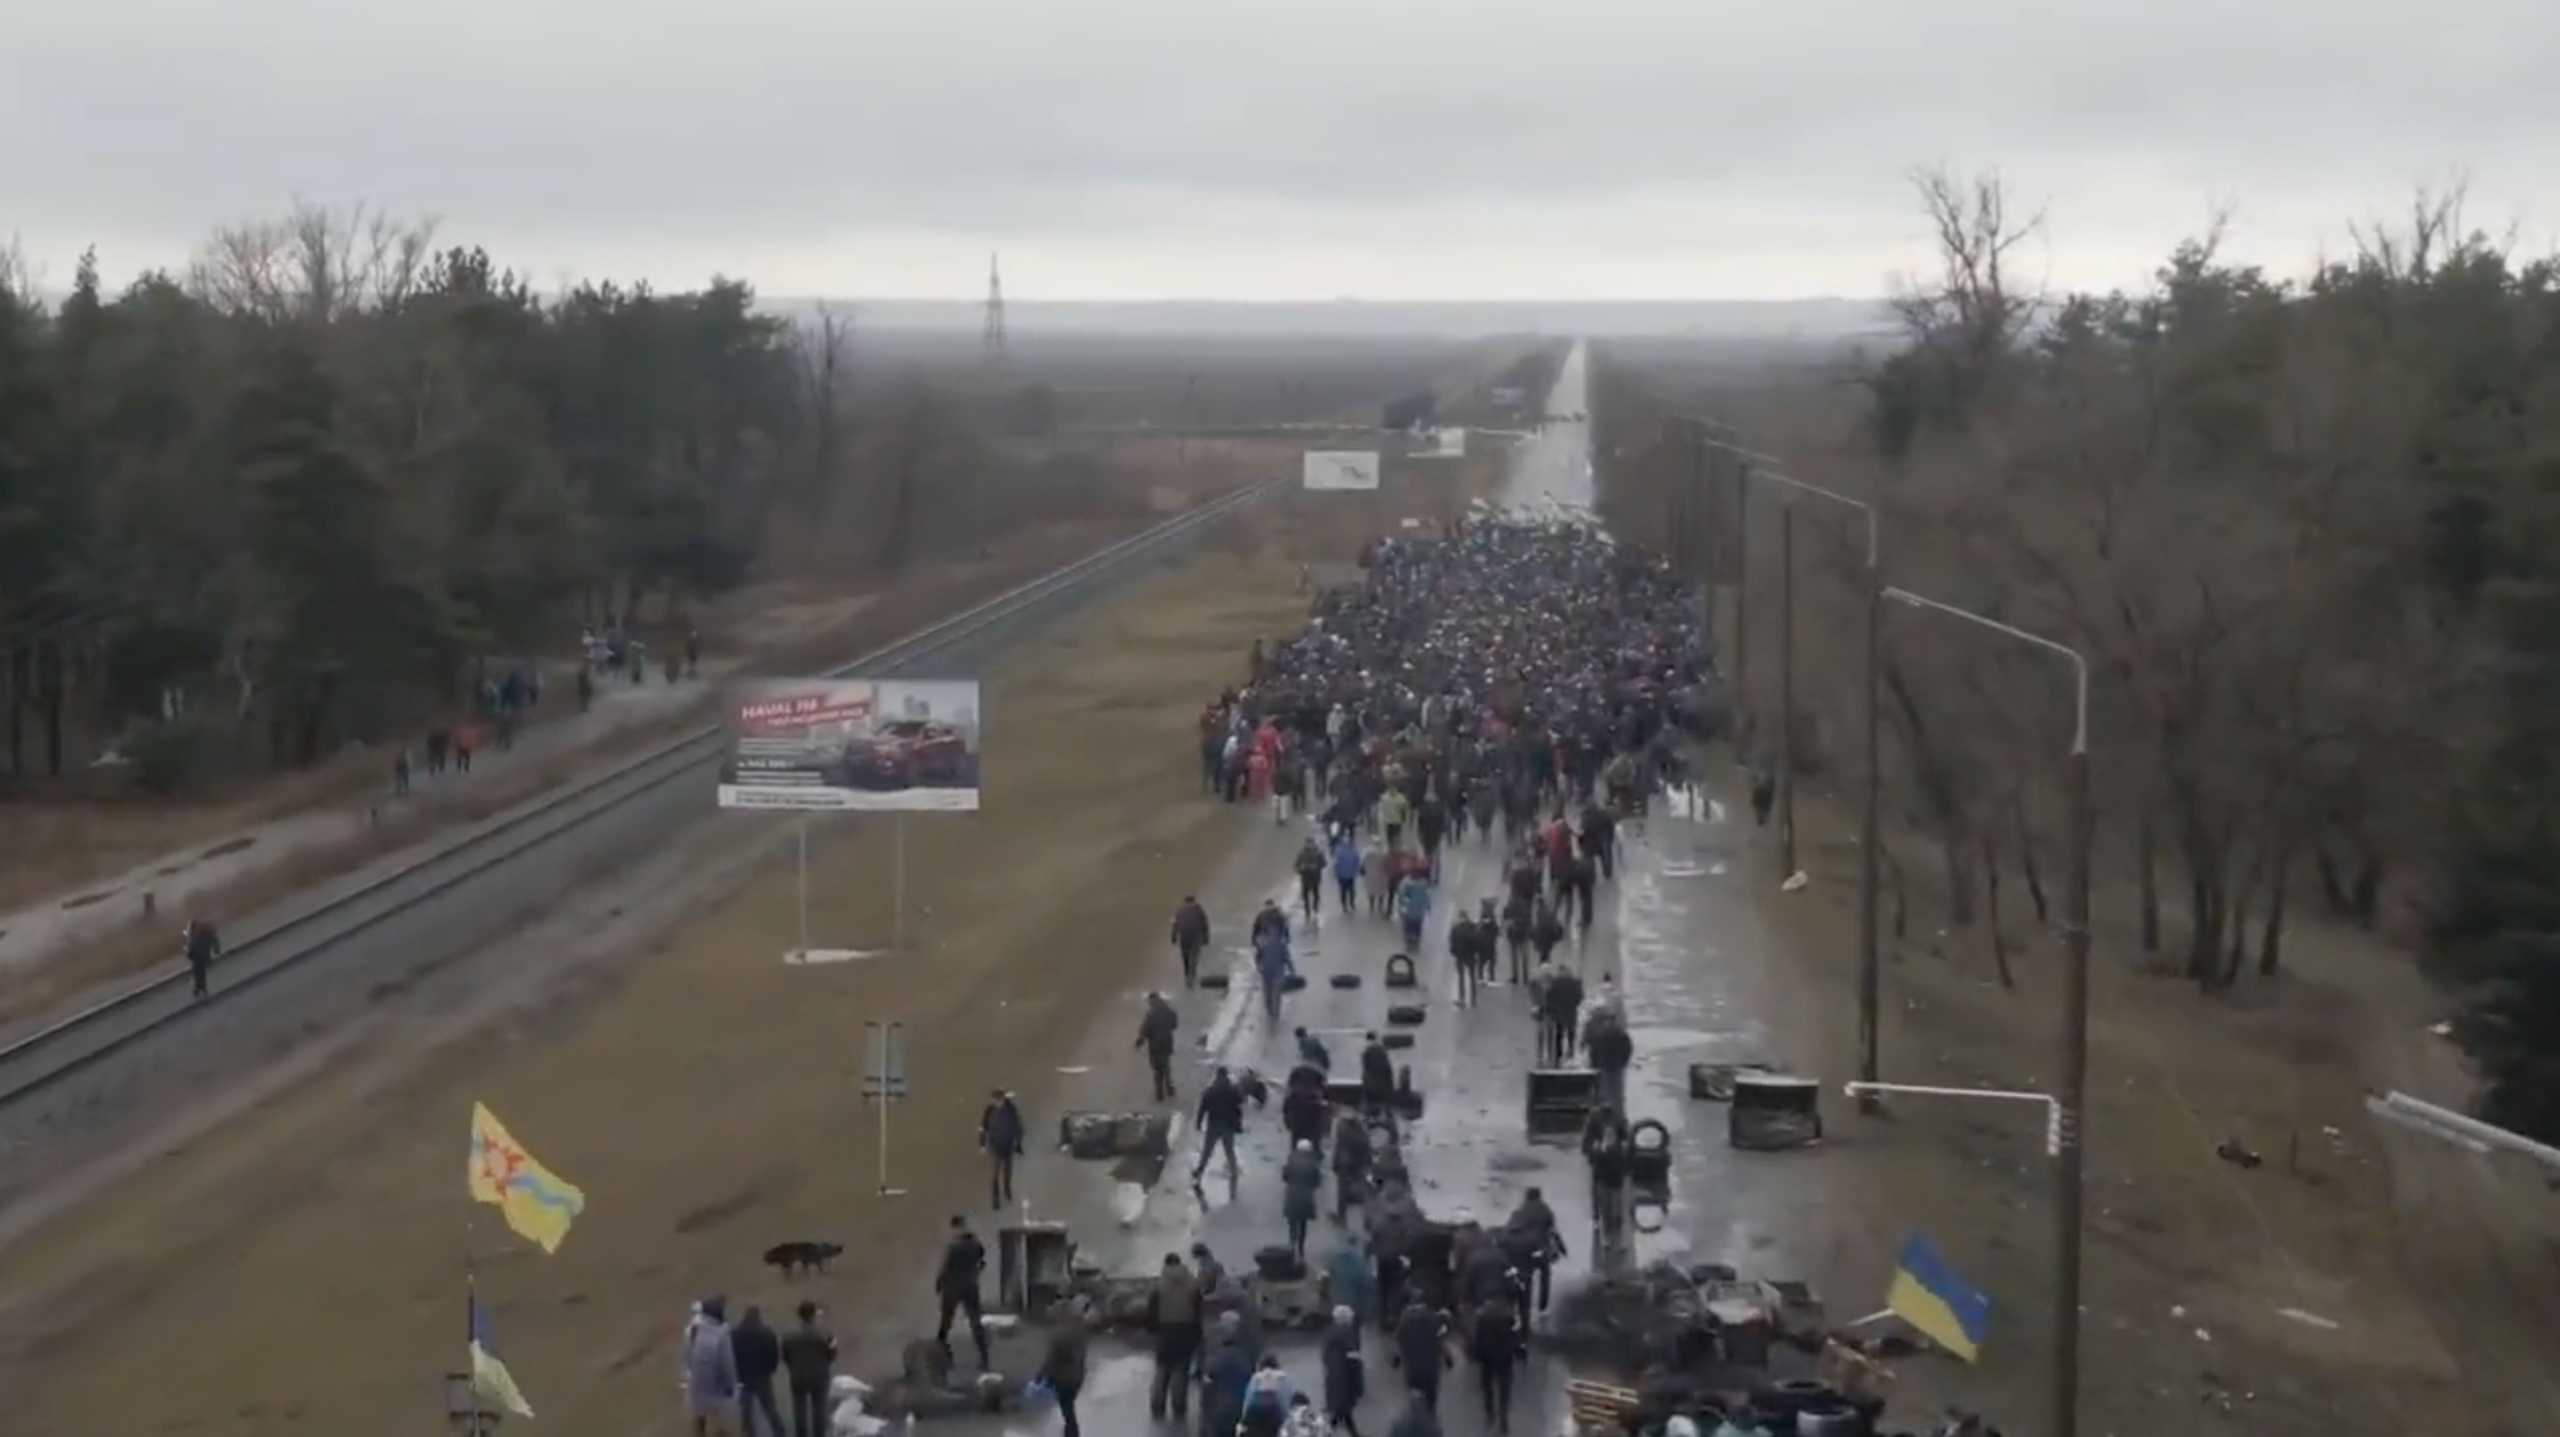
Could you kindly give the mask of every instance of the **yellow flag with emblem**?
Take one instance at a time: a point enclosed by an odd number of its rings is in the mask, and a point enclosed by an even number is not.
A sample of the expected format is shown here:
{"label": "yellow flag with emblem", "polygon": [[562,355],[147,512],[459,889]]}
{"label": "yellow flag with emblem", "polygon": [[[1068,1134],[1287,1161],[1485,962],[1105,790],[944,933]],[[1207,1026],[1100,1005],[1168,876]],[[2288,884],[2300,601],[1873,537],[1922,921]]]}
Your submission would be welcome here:
{"label": "yellow flag with emblem", "polygon": [[554,1254],[585,1205],[584,1193],[540,1164],[515,1140],[484,1104],[475,1103],[472,1118],[468,1179],[470,1195],[477,1201],[498,1206],[511,1230]]}

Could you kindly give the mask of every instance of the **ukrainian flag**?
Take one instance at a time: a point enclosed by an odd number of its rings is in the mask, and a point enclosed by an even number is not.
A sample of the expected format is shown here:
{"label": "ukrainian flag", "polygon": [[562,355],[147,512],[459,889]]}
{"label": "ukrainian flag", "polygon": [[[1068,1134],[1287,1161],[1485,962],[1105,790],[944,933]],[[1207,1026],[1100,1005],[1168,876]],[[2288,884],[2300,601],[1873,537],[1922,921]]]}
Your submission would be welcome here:
{"label": "ukrainian flag", "polygon": [[475,1103],[472,1117],[470,1154],[467,1175],[470,1193],[474,1200],[499,1206],[509,1226],[519,1235],[542,1246],[546,1253],[556,1253],[574,1219],[582,1212],[585,1200],[582,1191],[553,1174],[532,1158],[484,1105]]}
{"label": "ukrainian flag", "polygon": [[470,1390],[476,1404],[487,1403],[485,1411],[509,1414],[530,1420],[536,1415],[521,1393],[505,1364],[495,1353],[484,1310],[478,1308],[475,1293],[470,1302],[470,1323],[472,1338],[469,1348],[471,1361]]}
{"label": "ukrainian flag", "polygon": [[1959,1278],[1924,1237],[1914,1232],[1904,1243],[1886,1299],[1888,1308],[1946,1350],[1969,1362],[1977,1360],[1979,1345],[1986,1337],[1991,1304],[1988,1296]]}

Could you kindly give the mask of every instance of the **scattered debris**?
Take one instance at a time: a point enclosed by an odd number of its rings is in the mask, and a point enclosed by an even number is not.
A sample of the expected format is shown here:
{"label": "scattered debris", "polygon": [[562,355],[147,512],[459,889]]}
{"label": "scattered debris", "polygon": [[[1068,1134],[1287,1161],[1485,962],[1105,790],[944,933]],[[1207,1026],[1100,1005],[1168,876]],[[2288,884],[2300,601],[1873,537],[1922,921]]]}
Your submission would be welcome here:
{"label": "scattered debris", "polygon": [[2235,1138],[2227,1138],[2215,1148],[2217,1156],[2244,1169],[2255,1169],[2262,1165],[2263,1159],[2260,1155]]}
{"label": "scattered debris", "polygon": [[2328,1331],[2341,1330],[2341,1322],[2297,1308],[2287,1307],[2278,1309],[2278,1315],[2301,1324]]}
{"label": "scattered debris", "polygon": [[1799,891],[1808,886],[1810,881],[1809,876],[1805,871],[1798,870],[1787,877],[1780,885],[1781,891],[1790,893]]}

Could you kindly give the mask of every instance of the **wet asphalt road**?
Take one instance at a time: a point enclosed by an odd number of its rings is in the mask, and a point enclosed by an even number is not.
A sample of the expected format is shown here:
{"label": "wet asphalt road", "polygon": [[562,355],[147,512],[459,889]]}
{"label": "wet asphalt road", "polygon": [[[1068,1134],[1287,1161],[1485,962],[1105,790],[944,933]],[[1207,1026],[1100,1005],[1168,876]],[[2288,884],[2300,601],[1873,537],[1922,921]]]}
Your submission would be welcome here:
{"label": "wet asphalt road", "polygon": [[[1287,997],[1278,1027],[1268,1024],[1241,937],[1252,910],[1267,895],[1296,913],[1287,857],[1307,827],[1293,820],[1241,845],[1221,883],[1206,893],[1233,982],[1227,993],[1174,991],[1194,1067],[1181,1070],[1175,1152],[1134,1221],[1115,1221],[1105,1165],[1046,1162],[1038,1184],[1042,1215],[1069,1219],[1083,1254],[1114,1274],[1152,1273],[1166,1255],[1205,1241],[1230,1269],[1249,1269],[1254,1248],[1285,1239],[1278,1171],[1286,1150],[1276,1106],[1249,1113],[1235,1182],[1216,1163],[1195,1189],[1189,1109],[1212,1063],[1283,1075],[1294,1061],[1294,1026],[1325,1037],[1338,1075],[1355,1073],[1363,1031],[1383,1028],[1389,1002],[1425,1001],[1429,1017],[1401,1054],[1427,1107],[1405,1138],[1417,1197],[1430,1217],[1499,1223],[1534,1184],[1556,1211],[1570,1251],[1555,1273],[1559,1294],[1589,1277],[1595,1247],[1587,1175],[1571,1142],[1532,1144],[1525,1135],[1526,1083],[1535,1044],[1525,991],[1491,986],[1471,1009],[1458,1007],[1444,938],[1451,917],[1497,891],[1502,873],[1500,835],[1444,849],[1442,883],[1418,958],[1420,995],[1385,989],[1381,974],[1401,942],[1391,921],[1338,910],[1328,883],[1325,914],[1312,934],[1300,921],[1296,957],[1309,986]],[[1790,1159],[1734,1152],[1723,1144],[1724,1108],[1687,1099],[1686,1068],[1690,1061],[1773,1057],[1770,1008],[1784,1009],[1783,984],[1766,983],[1765,947],[1742,906],[1717,903],[1742,870],[1748,825],[1707,802],[1675,805],[1625,829],[1617,879],[1601,884],[1596,923],[1557,952],[1559,965],[1578,962],[1595,996],[1605,975],[1618,981],[1638,1050],[1627,1093],[1632,1119],[1657,1118],[1673,1135],[1674,1183],[1668,1211],[1639,1214],[1629,1260],[1724,1261],[1757,1276],[1799,1276],[1811,1254],[1789,1251],[1787,1207],[1803,1200],[1799,1178],[1766,1170]],[[1556,422],[1515,449],[1506,504],[1588,509],[1592,498],[1586,423]],[[1172,1432],[1145,1413],[1151,1361],[1137,1344],[1099,1337],[1078,1412],[1088,1433]],[[1541,1355],[1522,1373],[1510,1431],[1548,1435],[1566,1430],[1563,1364]],[[1370,1394],[1359,1413],[1362,1432],[1384,1433],[1404,1407],[1404,1389],[1373,1326],[1367,1336]],[[1447,1437],[1487,1434],[1471,1367],[1464,1360],[1444,1378],[1440,1412]],[[955,1434],[1037,1434],[1060,1430],[1055,1412],[937,1423]],[[1272,1344],[1305,1391],[1322,1394],[1315,1338],[1274,1333]],[[1584,347],[1577,345],[1560,373],[1549,414],[1586,413]],[[1327,1216],[1310,1233],[1309,1260],[1320,1267],[1344,1234]],[[1136,1065],[1116,1027],[1093,1044],[1102,1061]],[[1360,988],[1337,991],[1327,981],[1338,972],[1360,974]],[[1321,1210],[1333,1211],[1329,1172]],[[1037,1360],[1029,1342],[1014,1362]]]}

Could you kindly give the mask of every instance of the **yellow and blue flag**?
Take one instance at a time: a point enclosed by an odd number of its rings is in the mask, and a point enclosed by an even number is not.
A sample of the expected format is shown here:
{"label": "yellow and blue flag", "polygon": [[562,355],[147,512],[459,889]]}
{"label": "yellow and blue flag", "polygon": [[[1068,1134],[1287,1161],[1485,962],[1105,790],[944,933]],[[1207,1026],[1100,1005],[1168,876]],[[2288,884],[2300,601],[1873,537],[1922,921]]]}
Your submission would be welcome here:
{"label": "yellow and blue flag", "polygon": [[469,1193],[475,1200],[499,1206],[510,1228],[554,1254],[586,1202],[582,1192],[535,1161],[483,1104],[474,1103],[468,1171]]}
{"label": "yellow and blue flag", "polygon": [[470,1302],[470,1388],[476,1408],[482,1403],[490,1404],[485,1410],[492,1410],[530,1420],[536,1414],[522,1395],[505,1364],[496,1356],[485,1313],[476,1303],[476,1293]]}
{"label": "yellow and blue flag", "polygon": [[1979,1346],[1986,1339],[1991,1306],[1988,1296],[1959,1278],[1924,1237],[1914,1232],[1903,1244],[1886,1298],[1889,1309],[1940,1346],[1968,1362],[1977,1361]]}

